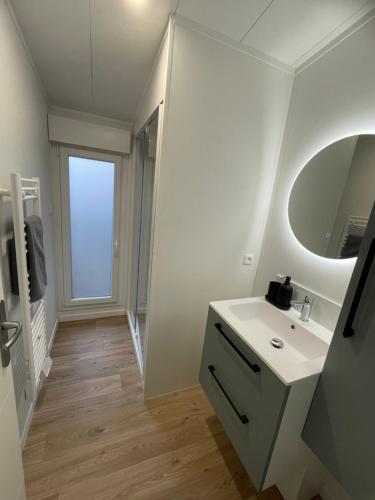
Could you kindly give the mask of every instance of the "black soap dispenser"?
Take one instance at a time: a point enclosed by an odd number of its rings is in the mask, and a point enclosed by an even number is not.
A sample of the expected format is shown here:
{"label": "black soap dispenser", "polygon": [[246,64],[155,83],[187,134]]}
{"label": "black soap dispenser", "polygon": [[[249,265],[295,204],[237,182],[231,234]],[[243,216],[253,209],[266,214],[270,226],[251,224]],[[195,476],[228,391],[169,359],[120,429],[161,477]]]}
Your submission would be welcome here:
{"label": "black soap dispenser", "polygon": [[285,310],[289,310],[291,306],[291,300],[293,292],[293,288],[291,284],[290,285],[291,280],[291,276],[286,276],[285,279],[284,283],[282,283],[278,289],[276,297],[275,304],[278,308]]}

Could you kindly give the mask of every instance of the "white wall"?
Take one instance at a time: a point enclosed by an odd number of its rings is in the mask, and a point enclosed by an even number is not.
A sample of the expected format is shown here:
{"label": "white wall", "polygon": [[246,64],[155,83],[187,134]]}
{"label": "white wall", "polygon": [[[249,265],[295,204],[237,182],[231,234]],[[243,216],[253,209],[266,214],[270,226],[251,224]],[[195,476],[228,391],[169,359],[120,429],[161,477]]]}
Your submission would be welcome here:
{"label": "white wall", "polygon": [[263,294],[269,281],[279,272],[290,274],[296,281],[335,301],[342,303],[353,268],[354,260],[334,261],[315,256],[300,245],[290,229],[287,212],[289,195],[294,181],[303,166],[320,150],[332,142],[347,136],[363,133],[375,133],[374,115],[375,111],[375,66],[373,62],[373,49],[375,41],[375,20],[372,20],[295,77],[288,118],[287,128],[278,170],[278,179],[273,197],[271,213],[268,222],[255,284],[254,295]]}
{"label": "white wall", "polygon": [[249,252],[258,255],[263,232],[286,115],[291,87],[291,75],[217,41],[176,25],[174,36],[170,88],[167,104],[165,133],[159,177],[153,262],[152,266],[147,354],[145,378],[145,394],[147,398],[197,384],[202,344],[209,301],[250,295],[256,266],[242,267],[242,254]]}
{"label": "white wall", "polygon": [[[54,278],[54,266],[52,228],[50,211],[51,205],[50,189],[49,148],[47,129],[47,109],[45,95],[33,69],[8,11],[5,1],[0,0],[0,59],[4,69],[0,82],[0,97],[1,109],[0,132],[1,156],[1,177],[5,177],[14,172],[22,173],[24,177],[40,176],[43,216],[44,239],[47,262],[48,285],[46,295],[49,333],[51,333],[56,317],[56,308]],[[6,283],[10,284],[7,278]]]}
{"label": "white wall", "polygon": [[[51,336],[56,318],[56,302],[55,297],[53,244],[51,219],[49,209],[51,205],[50,196],[50,178],[48,158],[49,150],[47,130],[47,110],[45,96],[34,72],[4,0],[0,0],[0,58],[3,69],[1,73],[0,84],[0,139],[1,159],[0,174],[1,178],[7,178],[11,172],[18,172],[27,177],[34,176],[40,176],[43,217],[44,239],[47,262],[48,285],[46,290],[48,335]],[[9,203],[4,203],[2,207],[1,235],[2,243],[2,254],[4,274],[4,283],[8,297],[7,304],[11,318],[20,318],[19,303],[18,297],[10,295],[9,267],[6,252],[5,240],[12,236],[12,227],[11,214]]]}
{"label": "white wall", "polygon": [[[351,276],[354,260],[334,261],[315,256],[302,247],[294,237],[289,226],[287,211],[289,194],[294,180],[303,166],[320,150],[330,143],[343,137],[363,133],[375,133],[375,72],[374,57],[375,35],[375,18],[332,50],[296,76],[292,93],[287,126],[278,172],[278,178],[274,193],[271,211],[263,244],[253,295],[260,295],[264,293],[270,280],[279,272],[290,274],[296,281],[337,302],[342,302]],[[332,497],[339,500],[347,497],[326,473],[324,490],[333,492]]]}
{"label": "white wall", "polygon": [[[139,168],[139,155],[137,149],[137,136],[154,112],[159,108],[157,134],[163,135],[163,112],[161,108],[165,109],[165,104],[168,81],[168,69],[170,61],[171,47],[174,31],[172,18],[170,18],[158,51],[141,99],[138,106],[134,124],[134,134],[132,152],[129,164],[129,181],[131,188],[129,195],[128,204],[131,215],[131,230],[132,245],[128,262],[129,271],[128,284],[127,309],[134,312],[136,295],[136,255],[137,249],[135,245],[138,231],[137,220],[139,207],[135,203],[138,195],[136,168]],[[158,172],[158,161],[161,149],[159,146],[155,163],[154,176],[148,176],[146,180],[148,184],[147,195],[152,204],[153,213],[155,208]],[[139,296],[141,309],[145,309],[147,304],[148,288],[148,273],[142,272],[140,287],[142,287]],[[149,221],[150,229],[149,233],[150,239],[148,251],[153,244],[153,216]],[[151,269],[151,261],[148,269],[142,265],[142,271],[147,271]],[[157,141],[159,145],[163,142],[158,135]],[[142,256],[148,259],[147,249]],[[147,227],[143,234],[147,235]]]}
{"label": "white wall", "polygon": [[168,75],[168,66],[171,50],[171,45],[173,37],[173,21],[170,19],[158,52],[152,69],[137,110],[134,126],[135,136],[136,136],[145,123],[160,104],[165,99]]}

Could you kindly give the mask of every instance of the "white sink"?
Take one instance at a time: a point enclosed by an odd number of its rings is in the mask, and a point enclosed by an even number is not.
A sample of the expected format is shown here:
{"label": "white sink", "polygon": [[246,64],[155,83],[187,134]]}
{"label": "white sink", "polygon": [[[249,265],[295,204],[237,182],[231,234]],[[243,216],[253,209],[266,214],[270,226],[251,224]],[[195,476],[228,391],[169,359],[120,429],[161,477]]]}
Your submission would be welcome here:
{"label": "white sink", "polygon": [[[303,322],[299,320],[299,312],[293,309],[289,311],[281,311],[261,298],[242,299],[213,302],[210,305],[264,361],[284,383],[290,384],[298,380],[321,372],[333,333],[313,321]],[[277,348],[272,345],[272,339],[277,339],[283,347]]]}

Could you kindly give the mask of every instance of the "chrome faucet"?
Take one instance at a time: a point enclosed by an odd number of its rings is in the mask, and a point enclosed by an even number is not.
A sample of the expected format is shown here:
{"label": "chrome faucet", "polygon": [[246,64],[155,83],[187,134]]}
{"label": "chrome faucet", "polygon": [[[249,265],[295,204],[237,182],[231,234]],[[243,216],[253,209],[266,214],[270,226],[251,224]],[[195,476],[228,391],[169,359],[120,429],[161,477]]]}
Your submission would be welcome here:
{"label": "chrome faucet", "polygon": [[306,295],[303,301],[292,301],[292,304],[295,309],[299,310],[299,308],[295,306],[302,306],[300,313],[299,319],[302,321],[307,322],[309,321],[311,312],[312,304],[310,297]]}

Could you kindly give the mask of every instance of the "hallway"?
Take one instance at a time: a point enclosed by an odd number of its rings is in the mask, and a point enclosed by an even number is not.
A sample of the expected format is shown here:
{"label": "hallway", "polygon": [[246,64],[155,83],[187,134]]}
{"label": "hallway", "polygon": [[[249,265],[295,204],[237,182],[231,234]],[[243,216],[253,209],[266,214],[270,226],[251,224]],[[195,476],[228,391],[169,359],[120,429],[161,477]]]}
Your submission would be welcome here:
{"label": "hallway", "polygon": [[[145,403],[142,399],[142,386],[139,378],[130,335],[125,317],[112,318],[60,324],[52,351],[53,365],[50,375],[43,385],[23,456],[28,500],[82,500],[139,499],[166,500],[209,499],[222,500],[257,498],[245,472],[202,391],[198,388],[171,395]],[[280,500],[279,494],[265,491],[259,498],[266,500]]]}

